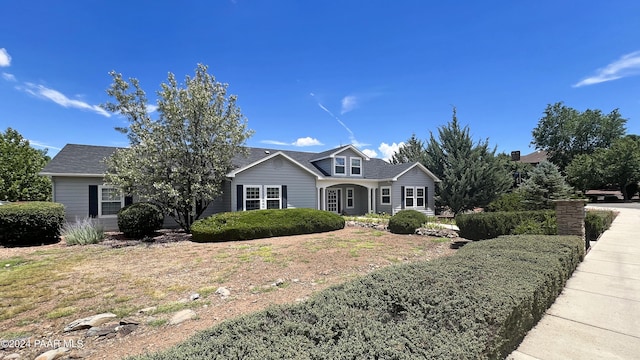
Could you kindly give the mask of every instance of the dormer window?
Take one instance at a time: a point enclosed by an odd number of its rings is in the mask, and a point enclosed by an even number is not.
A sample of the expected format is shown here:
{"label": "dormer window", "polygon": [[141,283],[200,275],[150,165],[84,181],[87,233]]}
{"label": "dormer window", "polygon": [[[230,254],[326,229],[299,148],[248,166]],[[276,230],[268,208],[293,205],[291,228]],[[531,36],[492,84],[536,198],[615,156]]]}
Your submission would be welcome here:
{"label": "dormer window", "polygon": [[342,156],[338,156],[334,158],[334,174],[339,175],[345,175],[346,173],[346,157]]}
{"label": "dormer window", "polygon": [[351,171],[351,175],[354,176],[361,176],[362,172],[361,166],[362,162],[361,158],[357,158],[353,157],[351,158],[350,159]]}

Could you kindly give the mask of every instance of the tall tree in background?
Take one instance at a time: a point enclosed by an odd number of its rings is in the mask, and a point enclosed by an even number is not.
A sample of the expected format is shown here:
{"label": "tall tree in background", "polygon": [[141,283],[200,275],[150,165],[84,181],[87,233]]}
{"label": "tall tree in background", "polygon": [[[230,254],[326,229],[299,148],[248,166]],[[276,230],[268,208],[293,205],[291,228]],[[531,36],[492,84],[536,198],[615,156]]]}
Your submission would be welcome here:
{"label": "tall tree in background", "polygon": [[47,150],[39,150],[31,147],[29,141],[25,139],[15,130],[8,127],[4,134],[0,132],[0,200],[11,201],[50,201],[52,190],[51,180],[45,176],[37,175],[50,159],[46,154]]}
{"label": "tall tree in background", "polygon": [[622,118],[617,109],[606,115],[599,110],[587,110],[580,112],[572,108],[565,106],[561,101],[552,105],[547,105],[543,116],[539,121],[537,126],[533,131],[533,139],[532,143],[537,149],[546,151],[551,162],[556,164],[562,172],[576,155],[591,154],[597,149],[609,147],[616,140],[622,137],[626,131],[625,126],[627,119]]}
{"label": "tall tree in background", "polygon": [[389,162],[393,164],[409,163],[418,162],[424,164],[426,160],[425,156],[426,156],[425,146],[423,142],[417,138],[415,134],[412,134],[411,138],[398,149],[392,156]]}
{"label": "tall tree in background", "polygon": [[452,119],[447,125],[438,128],[438,139],[431,134],[426,149],[426,159],[425,166],[442,180],[436,192],[438,202],[442,205],[446,206],[455,214],[478,207],[484,207],[510,188],[512,184],[512,175],[508,172],[495,155],[495,149],[490,150],[488,140],[474,144],[469,133],[468,125],[461,129],[454,107]]}
{"label": "tall tree in background", "polygon": [[127,83],[119,73],[111,72],[113,83],[106,92],[116,100],[102,105],[107,110],[125,116],[129,122],[128,128],[116,129],[128,136],[131,147],[116,152],[107,162],[109,169],[106,177],[107,181],[120,187],[127,193],[157,204],[185,230],[190,231],[191,224],[198,219],[210,202],[220,195],[226,174],[231,170],[233,156],[247,152],[243,145],[253,132],[247,129],[247,121],[236,104],[237,96],[227,94],[227,84],[218,83],[213,76],[208,74],[206,66],[198,64],[194,77],[187,76],[183,85],[178,84],[173,74],[169,73],[167,82],[161,85],[161,90],[157,92],[158,118],[154,120],[148,115],[146,94],[141,88],[137,79],[131,78]]}

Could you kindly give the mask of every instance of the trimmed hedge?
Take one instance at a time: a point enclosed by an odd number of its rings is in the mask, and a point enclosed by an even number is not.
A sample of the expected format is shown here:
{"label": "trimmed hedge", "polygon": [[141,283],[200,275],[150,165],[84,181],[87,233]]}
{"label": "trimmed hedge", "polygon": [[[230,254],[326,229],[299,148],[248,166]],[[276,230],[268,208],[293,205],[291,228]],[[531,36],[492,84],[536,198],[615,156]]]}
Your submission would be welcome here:
{"label": "trimmed hedge", "polygon": [[152,235],[162,227],[164,217],[160,208],[156,205],[146,202],[140,202],[138,203],[134,203],[119,210],[117,217],[118,228],[127,238],[138,239]]}
{"label": "trimmed hedge", "polygon": [[521,224],[525,225],[531,221],[542,223],[547,223],[546,227],[553,227],[555,223],[555,210],[538,210],[536,211],[504,212],[489,212],[466,214],[458,214],[455,219],[459,230],[459,236],[471,240],[482,240],[494,238],[500,236],[513,234],[515,229]]}
{"label": "trimmed hedge", "polygon": [[196,334],[187,341],[164,352],[135,357],[140,360],[183,359],[391,359],[502,359],[512,352],[553,302],[584,255],[582,239],[572,236],[511,236],[466,245],[453,256],[432,261],[392,266],[321,292],[305,303],[273,307],[257,313],[226,321],[216,327]]}
{"label": "trimmed hedge", "polygon": [[0,206],[0,243],[4,246],[15,246],[32,245],[55,242],[59,240],[60,232],[64,222],[64,207],[62,204],[49,202],[19,202]]}
{"label": "trimmed hedge", "polygon": [[390,232],[397,234],[414,234],[416,229],[420,228],[420,227],[428,221],[427,216],[422,213],[415,210],[402,210],[394,215],[389,219],[388,228]]}
{"label": "trimmed hedge", "polygon": [[207,218],[195,221],[191,227],[192,241],[199,242],[210,242],[243,240],[324,232],[336,230],[344,228],[345,224],[344,218],[331,212],[304,208],[297,209],[278,209],[256,210],[240,212],[231,212],[216,214]]}
{"label": "trimmed hedge", "polygon": [[600,235],[609,228],[616,216],[615,212],[611,211],[603,210],[589,210],[586,212],[585,223],[585,233],[587,241],[593,241],[597,240]]}

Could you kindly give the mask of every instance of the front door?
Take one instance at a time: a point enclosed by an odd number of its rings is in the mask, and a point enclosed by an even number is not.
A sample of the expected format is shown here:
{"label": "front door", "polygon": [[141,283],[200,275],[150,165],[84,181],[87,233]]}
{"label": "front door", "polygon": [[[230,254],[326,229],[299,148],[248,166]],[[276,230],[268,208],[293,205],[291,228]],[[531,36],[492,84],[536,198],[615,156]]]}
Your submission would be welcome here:
{"label": "front door", "polygon": [[333,212],[336,213],[340,213],[340,189],[327,189],[327,211]]}

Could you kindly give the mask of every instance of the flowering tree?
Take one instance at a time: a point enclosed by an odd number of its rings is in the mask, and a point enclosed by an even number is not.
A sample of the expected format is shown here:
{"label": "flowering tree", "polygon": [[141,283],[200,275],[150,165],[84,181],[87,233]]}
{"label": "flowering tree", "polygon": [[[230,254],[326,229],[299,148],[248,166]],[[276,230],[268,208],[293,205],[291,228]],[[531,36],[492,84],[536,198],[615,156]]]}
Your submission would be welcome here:
{"label": "flowering tree", "polygon": [[236,104],[236,95],[227,95],[227,84],[218,83],[213,76],[207,73],[207,66],[199,64],[193,77],[186,76],[184,85],[178,84],[173,74],[169,73],[167,81],[157,93],[157,119],[152,119],[149,113],[146,95],[135,78],[125,81],[120,73],[110,72],[113,82],[107,92],[115,101],[102,105],[106,110],[123,115],[130,122],[127,128],[115,128],[128,136],[130,147],[116,151],[107,161],[109,170],[106,175],[106,181],[120,187],[127,193],[157,204],[185,230],[189,232],[192,223],[201,216],[205,208],[222,193],[222,186],[227,174],[232,169],[232,160],[235,155],[245,153],[244,143],[253,133],[247,129],[247,121]]}

